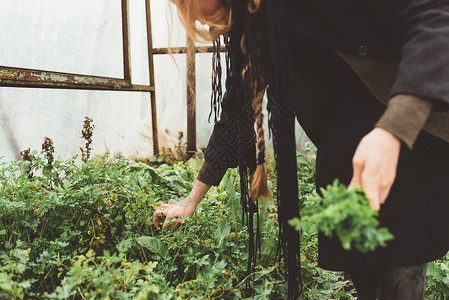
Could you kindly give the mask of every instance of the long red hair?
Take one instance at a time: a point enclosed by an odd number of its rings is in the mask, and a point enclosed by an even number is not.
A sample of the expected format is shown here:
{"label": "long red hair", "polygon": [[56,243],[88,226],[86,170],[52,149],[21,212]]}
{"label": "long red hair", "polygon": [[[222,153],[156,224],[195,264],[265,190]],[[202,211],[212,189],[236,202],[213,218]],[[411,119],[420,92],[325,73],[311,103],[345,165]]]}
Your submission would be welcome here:
{"label": "long red hair", "polygon": [[[230,29],[232,16],[231,4],[229,0],[219,0],[219,6],[214,14],[207,14],[201,7],[201,0],[168,0],[177,6],[178,13],[188,35],[194,40],[214,41],[219,36],[225,34]],[[203,28],[197,25],[199,23],[209,25],[209,30]]]}

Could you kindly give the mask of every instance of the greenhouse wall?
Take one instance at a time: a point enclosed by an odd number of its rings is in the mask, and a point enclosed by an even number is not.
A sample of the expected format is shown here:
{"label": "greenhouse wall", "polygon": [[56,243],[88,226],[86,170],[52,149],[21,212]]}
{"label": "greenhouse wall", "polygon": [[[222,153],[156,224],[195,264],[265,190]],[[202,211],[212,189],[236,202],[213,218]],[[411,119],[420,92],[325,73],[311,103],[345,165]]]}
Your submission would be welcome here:
{"label": "greenhouse wall", "polygon": [[[122,153],[126,158],[143,159],[153,156],[150,95],[145,92],[99,91],[0,87],[0,155],[8,160],[21,158],[19,152],[25,149],[40,150],[44,137],[50,137],[54,142],[56,154],[65,159],[79,153],[85,142],[80,136],[85,116],[92,118],[95,127],[93,135],[93,152],[100,154],[106,151]],[[19,0],[0,0],[0,54],[0,65],[5,66],[110,77],[123,78],[123,62],[120,0]],[[184,54],[154,56],[159,147],[174,148],[178,143],[179,131],[186,133],[186,58]],[[130,44],[131,53],[132,83],[148,85],[149,81],[144,0],[129,0]],[[197,146],[202,149],[206,146],[213,127],[208,121],[211,87],[211,54],[202,53],[196,55],[197,117]],[[153,39],[153,47],[185,46],[185,35],[174,8],[170,8],[167,0],[151,0]],[[297,133],[297,145],[300,150],[307,139],[298,126]]]}

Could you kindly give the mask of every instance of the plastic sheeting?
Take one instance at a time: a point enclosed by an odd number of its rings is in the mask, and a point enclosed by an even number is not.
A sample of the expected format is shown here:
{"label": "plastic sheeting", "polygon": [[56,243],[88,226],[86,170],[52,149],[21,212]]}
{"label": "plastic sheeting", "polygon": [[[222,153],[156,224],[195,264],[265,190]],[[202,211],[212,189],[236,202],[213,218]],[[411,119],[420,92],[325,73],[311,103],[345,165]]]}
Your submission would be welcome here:
{"label": "plastic sheeting", "polygon": [[[27,148],[40,150],[44,137],[48,136],[54,141],[56,154],[64,158],[79,154],[84,142],[80,134],[85,116],[93,118],[95,127],[93,134],[93,153],[120,152],[125,156],[136,159],[149,158],[152,154],[152,140],[150,94],[140,92],[123,92],[20,88],[0,87],[0,155],[10,159],[19,158],[19,152]],[[0,65],[121,78],[123,73],[120,0],[0,0],[0,54]],[[185,55],[155,55],[155,77],[159,139],[160,147],[173,147],[177,144],[178,131],[186,132],[186,108]],[[149,84],[149,78],[146,38],[145,5],[144,0],[130,0],[129,8],[132,80],[134,84]],[[200,149],[206,146],[213,127],[207,120],[210,108],[211,54],[196,54],[197,88],[197,144]],[[151,0],[154,47],[185,46],[185,33],[177,18],[176,9],[170,9],[166,0]],[[303,145],[306,138],[298,129],[298,145]]]}

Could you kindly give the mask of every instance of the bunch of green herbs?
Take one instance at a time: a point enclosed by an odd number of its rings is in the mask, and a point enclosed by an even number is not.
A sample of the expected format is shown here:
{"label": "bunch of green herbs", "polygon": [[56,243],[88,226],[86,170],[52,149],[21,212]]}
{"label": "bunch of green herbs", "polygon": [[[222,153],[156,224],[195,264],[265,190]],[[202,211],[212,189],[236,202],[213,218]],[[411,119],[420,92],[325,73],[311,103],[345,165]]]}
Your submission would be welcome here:
{"label": "bunch of green herbs", "polygon": [[341,242],[343,248],[350,251],[353,247],[362,252],[372,251],[378,247],[385,247],[388,241],[393,239],[393,235],[384,227],[379,229],[379,221],[377,220],[378,212],[370,207],[368,198],[361,187],[356,187],[350,190],[347,187],[335,180],[332,185],[328,185],[326,189],[321,189],[322,196],[317,195],[313,200],[314,204],[305,206],[301,213],[301,220],[296,218],[288,222],[297,229],[307,232],[320,232],[329,237],[336,235]]}

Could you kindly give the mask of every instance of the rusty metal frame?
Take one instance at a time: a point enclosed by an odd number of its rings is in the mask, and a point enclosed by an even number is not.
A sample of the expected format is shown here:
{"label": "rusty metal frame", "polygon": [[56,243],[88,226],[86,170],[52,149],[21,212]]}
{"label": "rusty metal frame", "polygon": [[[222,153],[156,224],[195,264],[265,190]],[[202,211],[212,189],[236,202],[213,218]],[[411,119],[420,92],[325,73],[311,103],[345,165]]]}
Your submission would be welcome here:
{"label": "rusty metal frame", "polygon": [[[196,47],[193,40],[187,36],[186,39],[186,47],[179,47],[157,48],[152,49],[152,54],[157,55],[172,54],[170,55],[181,54],[186,54],[186,87],[187,91],[186,93],[187,97],[186,101],[187,113],[187,132],[186,136],[187,142],[186,148],[188,157],[190,157],[196,153],[197,149],[196,114],[196,72],[195,68],[196,54],[209,53],[213,52],[214,48],[211,46],[202,46]],[[220,47],[220,51],[224,53],[226,50],[224,46]]]}
{"label": "rusty metal frame", "polygon": [[[105,77],[71,73],[64,73],[53,71],[40,70],[0,66],[0,86],[19,87],[44,88],[80,89],[85,90],[116,90],[131,91],[152,92],[155,90],[154,85],[133,85],[131,81],[130,49],[129,40],[129,27],[128,10],[129,0],[121,0],[122,22],[123,56],[124,78]],[[151,23],[151,17],[146,21]],[[153,77],[151,73],[150,79]]]}
{"label": "rusty metal frame", "polygon": [[[189,51],[189,47],[169,47],[167,48],[154,48],[153,50],[153,54],[185,54]],[[204,53],[211,53],[214,51],[212,46],[196,46],[198,47],[194,47],[194,49],[195,53],[199,54]],[[220,46],[220,51],[224,53],[227,49],[223,46]]]}
{"label": "rusty metal frame", "polygon": [[94,76],[48,71],[19,68],[7,67],[0,66],[0,86],[39,88],[51,88],[72,89],[95,90],[114,90],[133,91],[150,92],[154,91],[154,86],[148,85],[132,85],[129,80],[116,78]]}
{"label": "rusty metal frame", "polygon": [[[187,148],[189,154],[193,153],[196,149],[196,96],[194,91],[196,74],[194,68],[195,54],[200,53],[209,53],[213,51],[213,47],[195,47],[194,42],[188,39],[186,47],[157,48],[153,48],[152,37],[151,14],[150,0],[145,0],[148,57],[149,81],[149,85],[132,85],[131,73],[129,34],[129,16],[128,12],[129,0],[121,0],[122,22],[123,56],[123,67],[124,74],[123,78],[119,78],[96,76],[80,74],[12,67],[0,66],[0,86],[7,87],[41,88],[62,89],[95,90],[126,91],[150,92],[153,144],[153,152],[155,155],[159,154],[158,131],[157,120],[156,97],[154,74],[154,55],[163,54],[187,54],[187,64],[188,68],[193,66],[193,70],[188,69],[187,80],[187,105],[188,109],[187,126]],[[223,46],[221,51],[225,51]]]}
{"label": "rusty metal frame", "polygon": [[156,96],[154,75],[155,73],[154,68],[153,45],[152,31],[151,16],[151,11],[150,0],[145,0],[146,19],[147,31],[147,39],[148,61],[149,65],[148,67],[150,76],[149,77],[150,83],[150,87],[153,87],[153,90],[150,95],[151,106],[152,118],[152,126],[153,148],[153,153],[158,156],[159,152],[159,145],[158,132],[157,119]]}
{"label": "rusty metal frame", "polygon": [[149,85],[136,85],[132,84],[131,75],[129,32],[129,15],[128,11],[129,5],[129,0],[121,0],[122,24],[123,56],[123,68],[124,74],[123,78],[119,78],[95,76],[80,74],[22,68],[0,66],[0,86],[9,87],[43,88],[62,89],[97,90],[126,91],[149,92],[151,96],[153,141],[153,149],[154,154],[159,154],[157,127],[157,119],[154,76],[153,53],[153,49],[151,29],[151,21],[150,0],[145,0],[146,12],[147,39],[148,49],[149,71],[150,82]]}

